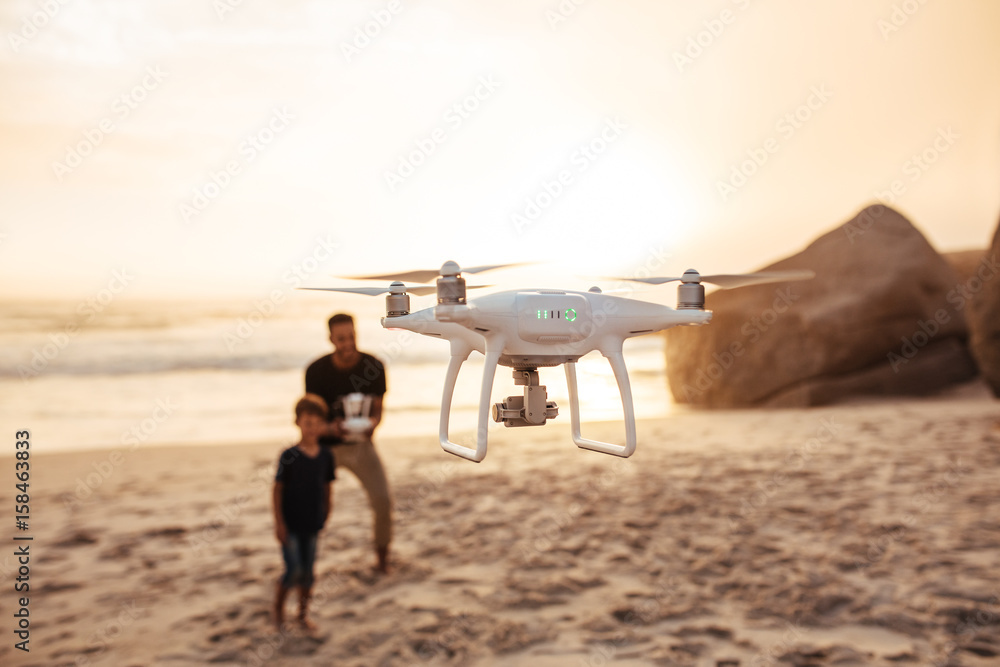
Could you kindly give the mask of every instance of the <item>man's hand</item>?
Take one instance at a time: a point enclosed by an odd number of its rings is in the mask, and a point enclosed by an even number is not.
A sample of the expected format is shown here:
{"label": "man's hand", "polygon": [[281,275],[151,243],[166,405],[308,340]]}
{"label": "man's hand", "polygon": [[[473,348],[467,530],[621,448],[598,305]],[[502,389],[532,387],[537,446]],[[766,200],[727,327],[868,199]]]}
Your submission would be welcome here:
{"label": "man's hand", "polygon": [[343,420],[337,419],[327,423],[326,433],[327,435],[339,438],[343,438],[345,434],[345,430],[343,426]]}

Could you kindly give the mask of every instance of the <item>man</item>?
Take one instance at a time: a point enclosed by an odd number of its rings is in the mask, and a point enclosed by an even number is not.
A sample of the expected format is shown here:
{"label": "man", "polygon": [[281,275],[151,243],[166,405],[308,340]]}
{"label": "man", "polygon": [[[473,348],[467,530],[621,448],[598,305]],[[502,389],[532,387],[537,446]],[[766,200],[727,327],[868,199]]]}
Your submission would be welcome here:
{"label": "man", "polygon": [[[388,556],[392,533],[392,517],[391,498],[385,472],[372,440],[373,433],[381,421],[386,383],[385,371],[381,362],[373,356],[357,350],[354,320],[349,314],[337,313],[328,320],[329,338],[335,351],[316,360],[307,367],[305,375],[305,392],[322,396],[330,408],[325,435],[319,439],[320,445],[333,447],[337,466],[349,470],[356,475],[367,493],[374,515],[374,540],[378,571],[388,573]],[[357,437],[351,437],[344,427],[343,397],[352,393],[361,393],[370,397],[370,410],[371,426]]]}

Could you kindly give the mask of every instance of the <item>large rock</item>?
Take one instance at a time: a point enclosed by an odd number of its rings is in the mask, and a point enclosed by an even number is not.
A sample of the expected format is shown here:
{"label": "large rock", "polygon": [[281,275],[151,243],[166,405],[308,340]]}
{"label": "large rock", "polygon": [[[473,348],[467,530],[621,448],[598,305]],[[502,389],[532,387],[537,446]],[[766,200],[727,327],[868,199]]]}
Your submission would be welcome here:
{"label": "large rock", "polygon": [[974,377],[977,372],[967,346],[968,331],[959,293],[960,280],[954,269],[933,249],[921,233],[899,213],[883,206],[869,206],[846,224],[822,236],[798,254],[771,265],[761,270],[812,269],[817,275],[811,280],[716,291],[706,298],[706,308],[715,311],[712,323],[702,327],[675,327],[666,333],[668,379],[675,401],[706,407],[793,406],[819,405],[863,394],[926,394]]}
{"label": "large rock", "polygon": [[965,284],[976,275],[982,263],[987,250],[981,249],[969,249],[969,250],[945,252],[941,254],[951,267],[955,270],[961,284]]}
{"label": "large rock", "polygon": [[969,322],[971,333],[970,346],[975,359],[984,378],[991,388],[995,396],[1000,397],[1000,279],[1000,267],[997,262],[1000,258],[1000,226],[998,226],[993,239],[992,246],[981,258],[972,274],[964,281],[962,293],[970,302]]}

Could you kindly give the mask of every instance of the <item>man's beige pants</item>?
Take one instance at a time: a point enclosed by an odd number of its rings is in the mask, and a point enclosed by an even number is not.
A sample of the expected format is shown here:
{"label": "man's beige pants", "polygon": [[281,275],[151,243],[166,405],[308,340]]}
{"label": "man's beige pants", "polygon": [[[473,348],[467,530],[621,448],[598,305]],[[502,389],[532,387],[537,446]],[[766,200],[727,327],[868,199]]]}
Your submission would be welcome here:
{"label": "man's beige pants", "polygon": [[347,469],[354,473],[367,493],[374,515],[374,539],[376,547],[387,547],[392,539],[392,501],[387,480],[383,466],[374,445],[371,441],[357,443],[346,443],[337,445],[332,448],[337,468]]}

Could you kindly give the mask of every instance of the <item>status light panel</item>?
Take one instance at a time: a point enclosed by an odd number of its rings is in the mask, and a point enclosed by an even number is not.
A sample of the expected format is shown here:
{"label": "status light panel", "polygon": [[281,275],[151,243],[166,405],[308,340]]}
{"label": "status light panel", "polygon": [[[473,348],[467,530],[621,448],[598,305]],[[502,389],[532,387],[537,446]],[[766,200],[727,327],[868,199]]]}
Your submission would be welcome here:
{"label": "status light panel", "polygon": [[518,325],[519,336],[525,341],[545,343],[578,341],[586,337],[587,327],[583,326],[584,322],[589,321],[590,307],[586,298],[580,295],[560,293],[519,293],[517,297]]}
{"label": "status light panel", "polygon": [[569,322],[574,322],[577,318],[577,311],[573,308],[567,308],[564,310],[551,310],[539,309],[536,313],[536,319],[564,319]]}

